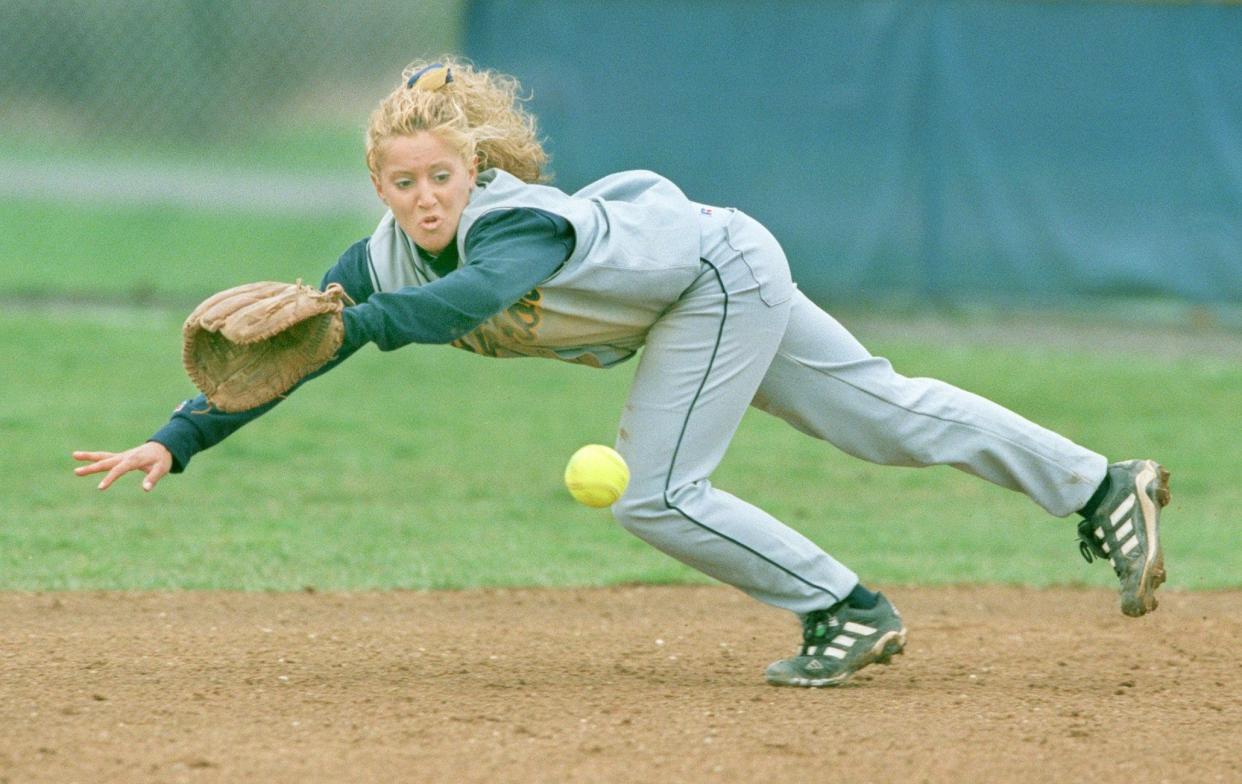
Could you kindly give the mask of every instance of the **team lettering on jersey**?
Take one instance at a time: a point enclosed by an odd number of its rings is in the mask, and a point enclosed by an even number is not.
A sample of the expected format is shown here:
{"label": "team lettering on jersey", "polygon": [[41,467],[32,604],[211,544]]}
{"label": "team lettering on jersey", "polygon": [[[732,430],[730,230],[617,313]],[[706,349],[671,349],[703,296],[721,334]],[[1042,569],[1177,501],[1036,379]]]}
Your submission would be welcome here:
{"label": "team lettering on jersey", "polygon": [[522,349],[535,345],[542,320],[542,292],[537,288],[529,292],[510,307],[485,322],[468,334],[452,342],[453,346],[481,355],[493,357],[509,357],[527,355]]}

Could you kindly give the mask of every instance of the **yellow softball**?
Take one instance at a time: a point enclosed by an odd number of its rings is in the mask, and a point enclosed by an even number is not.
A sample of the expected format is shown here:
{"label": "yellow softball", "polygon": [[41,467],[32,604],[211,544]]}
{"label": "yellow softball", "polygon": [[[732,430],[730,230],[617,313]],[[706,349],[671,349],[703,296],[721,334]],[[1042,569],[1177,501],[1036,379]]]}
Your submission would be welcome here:
{"label": "yellow softball", "polygon": [[564,480],[569,492],[579,502],[592,508],[603,508],[615,503],[625,491],[630,477],[629,469],[622,456],[610,447],[597,444],[589,444],[576,451],[571,457],[565,469]]}

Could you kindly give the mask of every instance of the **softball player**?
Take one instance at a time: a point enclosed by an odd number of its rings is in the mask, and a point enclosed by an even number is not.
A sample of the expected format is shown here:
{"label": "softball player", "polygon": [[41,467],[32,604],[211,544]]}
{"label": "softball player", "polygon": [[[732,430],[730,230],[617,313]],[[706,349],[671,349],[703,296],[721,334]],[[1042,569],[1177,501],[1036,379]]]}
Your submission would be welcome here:
{"label": "softball player", "polygon": [[[358,305],[345,309],[345,344],[324,373],[370,341],[386,352],[413,343],[446,343],[494,357],[540,356],[607,368],[643,350],[619,424],[616,447],[632,468],[630,487],[612,509],[620,525],[669,555],[768,604],[789,610],[803,619],[803,645],[797,654],[769,666],[766,680],[777,685],[826,686],[841,684],[860,668],[901,652],[908,632],[895,607],[824,550],[757,507],[712,486],[710,481],[747,407],[753,405],[855,456],[882,464],[916,466],[947,464],[1026,495],[1056,517],[1078,513],[1082,554],[1109,560],[1121,583],[1121,610],[1135,617],[1156,608],[1154,592],[1165,577],[1158,528],[1160,509],[1168,502],[1167,471],[1150,460],[1115,463],[976,395],[931,379],[903,377],[885,359],[870,355],[840,324],[797,291],[780,245],[762,225],[738,210],[690,201],[672,182],[649,171],[612,174],[572,195],[539,183],[546,160],[513,79],[449,60],[407,67],[402,83],[372,113],[366,155],[376,192],[389,209],[372,235],[349,248],[320,284],[340,283]],[[213,408],[201,397],[186,401],[150,441],[123,453],[77,452],[79,476],[106,471],[100,490],[130,470],[143,470],[145,490],[276,403],[229,415]]]}

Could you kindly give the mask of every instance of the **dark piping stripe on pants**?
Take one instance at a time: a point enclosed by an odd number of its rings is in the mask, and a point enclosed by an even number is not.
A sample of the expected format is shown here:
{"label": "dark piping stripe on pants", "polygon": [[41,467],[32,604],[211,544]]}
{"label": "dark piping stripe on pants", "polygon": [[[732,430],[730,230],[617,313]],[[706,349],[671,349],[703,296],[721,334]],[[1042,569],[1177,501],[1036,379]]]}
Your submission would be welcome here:
{"label": "dark piping stripe on pants", "polygon": [[724,304],[716,341],[704,375],[687,412],[672,456],[663,492],[663,499],[667,507],[675,511],[687,520],[698,527],[745,550],[808,586],[824,592],[833,597],[835,603],[842,599],[828,589],[813,582],[772,560],[743,543],[697,520],[673,503],[668,495],[676,460],[689,423],[689,419],[710,375],[721,343],[728,314],[729,296],[718,269],[707,259],[700,260],[711,268],[724,297]]}

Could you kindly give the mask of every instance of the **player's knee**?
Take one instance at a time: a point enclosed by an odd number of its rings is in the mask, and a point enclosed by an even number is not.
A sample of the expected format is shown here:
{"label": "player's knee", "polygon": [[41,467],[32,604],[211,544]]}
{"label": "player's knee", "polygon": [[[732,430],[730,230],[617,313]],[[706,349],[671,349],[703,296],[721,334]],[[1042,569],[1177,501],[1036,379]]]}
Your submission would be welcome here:
{"label": "player's knee", "polygon": [[634,532],[648,525],[653,520],[658,519],[660,513],[658,501],[658,497],[649,494],[637,493],[631,488],[613,505],[611,510],[614,518],[619,525],[629,531]]}
{"label": "player's knee", "polygon": [[625,529],[640,536],[655,529],[667,526],[671,522],[684,520],[686,515],[695,513],[707,493],[711,492],[711,485],[707,480],[682,484],[668,489],[655,489],[645,492],[631,487],[626,493],[612,508],[614,519]]}
{"label": "player's knee", "polygon": [[647,491],[631,486],[612,508],[614,519],[626,530],[637,534],[659,524],[674,513],[664,493],[658,488]]}

